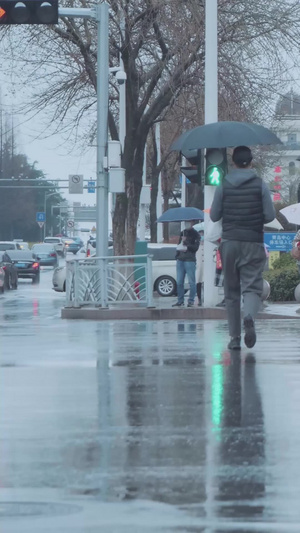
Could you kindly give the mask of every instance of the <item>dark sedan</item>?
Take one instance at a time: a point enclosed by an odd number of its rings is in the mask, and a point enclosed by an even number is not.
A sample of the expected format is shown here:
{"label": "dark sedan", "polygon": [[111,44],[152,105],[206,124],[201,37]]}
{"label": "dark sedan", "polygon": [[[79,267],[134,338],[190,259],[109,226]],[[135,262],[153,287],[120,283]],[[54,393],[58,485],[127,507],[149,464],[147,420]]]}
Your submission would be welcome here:
{"label": "dark sedan", "polygon": [[16,268],[7,252],[0,252],[0,267],[4,270],[5,274],[5,289],[17,289],[18,285],[18,279],[17,268]]}
{"label": "dark sedan", "polygon": [[58,265],[58,256],[53,244],[42,243],[40,244],[34,244],[31,249],[32,253],[33,253],[40,264],[40,266],[50,266],[57,267]]}
{"label": "dark sedan", "polygon": [[16,268],[17,268],[18,278],[32,279],[32,283],[39,283],[40,279],[40,265],[35,255],[29,250],[14,250],[9,252],[10,257]]}

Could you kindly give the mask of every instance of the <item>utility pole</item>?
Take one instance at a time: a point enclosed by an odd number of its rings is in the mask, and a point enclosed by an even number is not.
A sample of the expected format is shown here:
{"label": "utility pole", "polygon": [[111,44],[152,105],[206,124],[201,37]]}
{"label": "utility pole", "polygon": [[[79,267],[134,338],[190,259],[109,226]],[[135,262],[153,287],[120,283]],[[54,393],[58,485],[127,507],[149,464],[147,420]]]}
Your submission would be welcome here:
{"label": "utility pole", "polygon": [[[218,121],[218,0],[206,0],[205,11],[205,124],[213,123]],[[213,258],[214,245],[205,239],[204,242],[204,306],[209,307],[216,305],[218,298],[218,289],[214,286],[215,268],[215,264]],[[210,210],[214,195],[215,187],[206,185],[204,187],[204,207],[205,217],[204,222],[206,228],[210,217],[208,210]]]}
{"label": "utility pole", "polygon": [[109,52],[108,48],[109,44],[109,12],[107,3],[104,2],[96,6],[97,34],[97,192],[97,213],[96,226],[97,230],[96,239],[96,256],[104,257],[108,255],[108,172],[104,167],[104,159],[106,155],[107,142],[108,138],[108,97],[109,75]]}

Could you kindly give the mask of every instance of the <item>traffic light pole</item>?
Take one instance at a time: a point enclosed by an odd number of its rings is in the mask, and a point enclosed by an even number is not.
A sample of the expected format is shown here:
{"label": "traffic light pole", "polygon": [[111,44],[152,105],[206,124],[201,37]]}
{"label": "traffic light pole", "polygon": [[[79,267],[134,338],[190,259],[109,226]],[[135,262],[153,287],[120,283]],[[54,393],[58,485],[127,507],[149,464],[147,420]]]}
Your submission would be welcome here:
{"label": "traffic light pole", "polygon": [[[218,36],[217,32],[218,24],[218,17],[217,0],[206,0],[205,13],[205,124],[213,123],[218,121]],[[204,239],[204,303],[205,307],[215,306],[218,302],[218,289],[214,286],[215,272],[216,266],[213,260],[213,256],[215,245]],[[204,196],[205,226],[206,228],[210,217],[209,212],[214,197],[215,187],[206,185],[204,187]]]}
{"label": "traffic light pole", "polygon": [[95,8],[59,8],[59,17],[84,18],[94,18],[97,22],[97,187],[96,196],[97,212],[96,225],[97,229],[96,244],[96,255],[102,257],[107,256],[108,252],[108,173],[104,166],[104,160],[106,153],[108,134],[108,97],[109,75],[109,54],[108,50],[109,42],[109,18],[108,3],[99,1]]}

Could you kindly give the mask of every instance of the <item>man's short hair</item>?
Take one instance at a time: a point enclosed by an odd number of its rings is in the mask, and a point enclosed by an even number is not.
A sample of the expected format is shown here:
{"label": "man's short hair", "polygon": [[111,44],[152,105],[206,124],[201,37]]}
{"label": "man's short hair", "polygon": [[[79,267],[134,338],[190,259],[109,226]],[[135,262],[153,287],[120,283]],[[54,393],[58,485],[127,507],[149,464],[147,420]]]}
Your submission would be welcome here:
{"label": "man's short hair", "polygon": [[250,148],[246,146],[239,146],[234,149],[232,156],[232,159],[235,164],[238,168],[244,168],[250,165],[250,164],[252,160],[252,154]]}

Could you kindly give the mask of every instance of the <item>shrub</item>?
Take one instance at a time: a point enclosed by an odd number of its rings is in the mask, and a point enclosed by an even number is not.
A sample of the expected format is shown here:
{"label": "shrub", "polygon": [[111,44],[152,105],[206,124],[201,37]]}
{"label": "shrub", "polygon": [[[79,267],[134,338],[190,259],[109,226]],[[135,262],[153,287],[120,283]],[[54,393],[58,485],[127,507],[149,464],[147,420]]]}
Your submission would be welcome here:
{"label": "shrub", "polygon": [[[283,254],[274,264],[277,268],[269,271],[264,273],[264,277],[270,284],[270,299],[273,301],[294,301],[294,291],[300,280],[296,262],[289,254]],[[282,268],[278,268],[279,264]],[[291,263],[289,258],[292,258]]]}
{"label": "shrub", "polygon": [[281,253],[279,259],[275,260],[273,264],[273,270],[285,269],[286,268],[292,267],[296,265],[295,260],[291,255],[290,253]]}

